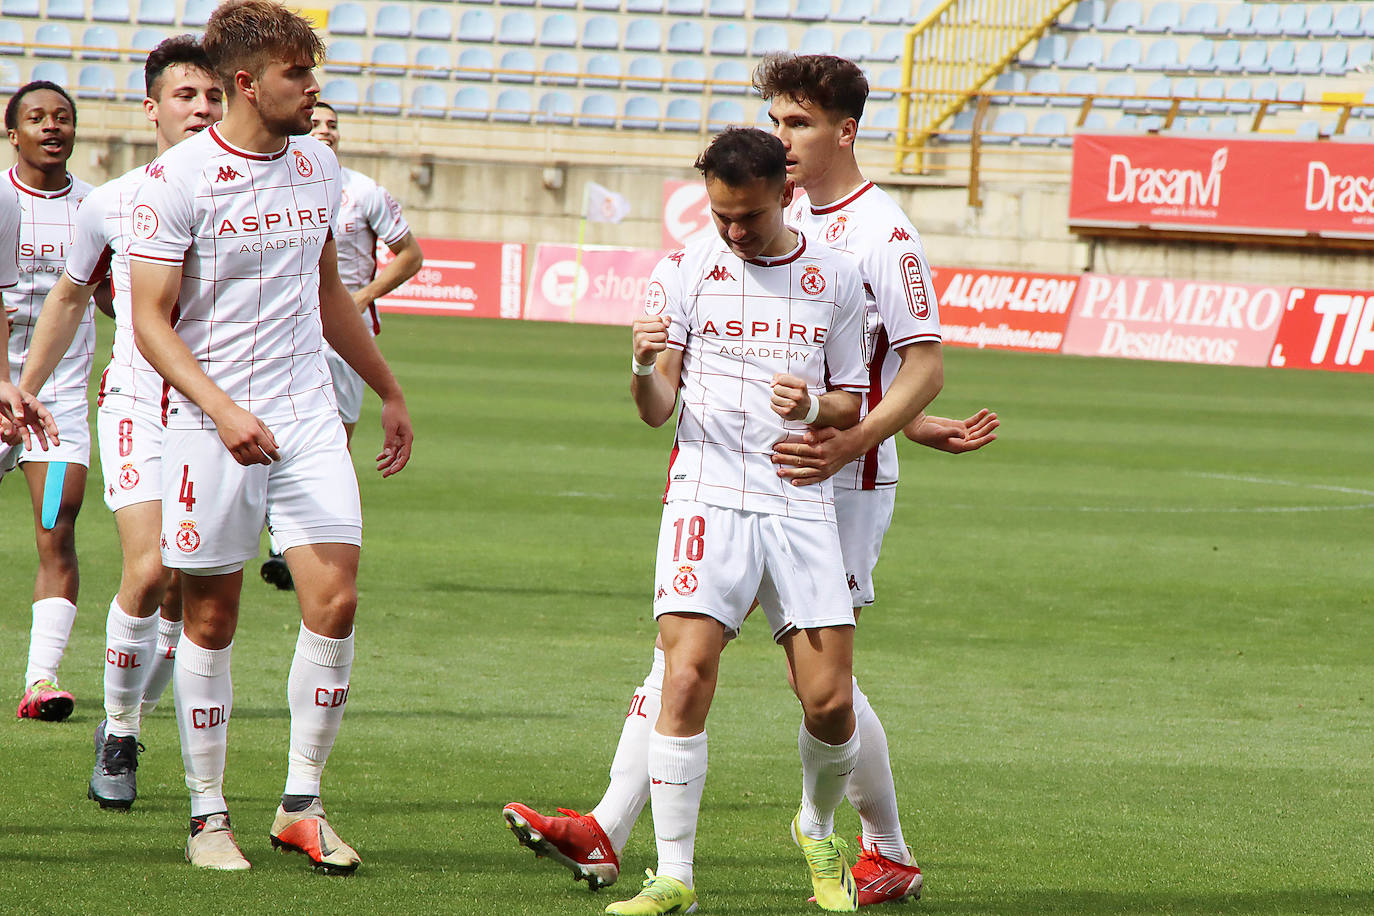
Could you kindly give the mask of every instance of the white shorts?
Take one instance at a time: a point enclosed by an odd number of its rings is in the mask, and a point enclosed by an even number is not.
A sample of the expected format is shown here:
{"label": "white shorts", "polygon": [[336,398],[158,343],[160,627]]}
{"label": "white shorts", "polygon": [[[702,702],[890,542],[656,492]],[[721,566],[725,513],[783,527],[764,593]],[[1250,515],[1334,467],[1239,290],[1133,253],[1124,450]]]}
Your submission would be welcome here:
{"label": "white shorts", "polygon": [[775,641],[790,630],[855,624],[845,583],[837,527],[824,520],[797,519],[718,507],[691,501],[673,501],[664,506],[657,551],[654,614],[685,613],[706,615],[722,623],[731,638],[738,633],[756,595],[767,618]]}
{"label": "white shorts", "polygon": [[162,484],[162,554],[164,565],[197,574],[217,574],[235,571],[258,553],[263,524],[269,525],[281,551],[306,544],[339,543],[361,546],[361,510],[357,480],[338,416],[332,413],[271,426],[281,459],[269,465],[242,466],[234,460],[214,430],[165,430]]}
{"label": "white shorts", "polygon": [[35,440],[32,448],[24,450],[19,457],[19,463],[64,462],[77,464],[89,468],[91,444],[88,403],[84,396],[79,399],[62,400],[44,405],[52,414],[58,429],[60,444],[54,446],[50,441],[47,451],[43,450]]}
{"label": "white shorts", "polygon": [[22,451],[22,444],[16,444],[11,446],[0,443],[0,480],[2,480],[6,474],[17,466],[20,455]]}
{"label": "white shorts", "polygon": [[325,347],[326,358],[331,374],[340,420],[345,423],[357,423],[360,417],[365,385],[361,377],[331,348]]}
{"label": "white shorts", "polygon": [[853,490],[834,487],[835,508],[846,577],[853,607],[860,608],[872,605],[875,600],[873,573],[877,563],[885,534],[890,526],[894,510],[896,487],[867,490]]}
{"label": "white shorts", "polygon": [[148,415],[147,410],[138,410],[126,399],[108,398],[97,410],[97,444],[105,486],[105,503],[113,513],[125,507],[162,498],[161,475],[164,429],[159,418]]}

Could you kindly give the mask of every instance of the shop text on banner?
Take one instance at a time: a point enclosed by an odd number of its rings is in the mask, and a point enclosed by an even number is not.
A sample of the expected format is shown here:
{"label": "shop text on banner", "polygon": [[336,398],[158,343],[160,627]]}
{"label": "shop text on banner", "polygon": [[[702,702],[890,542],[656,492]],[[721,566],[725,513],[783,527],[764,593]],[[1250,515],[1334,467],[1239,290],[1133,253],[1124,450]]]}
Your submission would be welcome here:
{"label": "shop text on banner", "polygon": [[948,345],[1036,352],[1058,352],[1061,348],[1080,278],[1075,275],[1047,274],[959,267],[932,267],[944,343]]}
{"label": "shop text on banner", "polygon": [[643,310],[645,294],[653,268],[664,253],[655,249],[583,246],[579,271],[577,246],[540,243],[536,246],[524,313],[526,319],[628,326]]}
{"label": "shop text on banner", "polygon": [[1286,237],[1318,236],[1374,240],[1374,171],[1369,167],[1374,144],[1192,136],[1135,136],[1078,132],[1074,138],[1069,224],[1079,229],[1097,227],[1253,234]]}
{"label": "shop text on banner", "polygon": [[1343,290],[1293,289],[1269,362],[1272,367],[1322,369],[1340,371],[1374,372],[1374,293]]}
{"label": "shop text on banner", "polygon": [[[512,318],[520,318],[524,272],[525,245],[516,243],[430,239],[418,239],[424,258],[424,264],[414,277],[377,302],[382,312]],[[392,255],[384,245],[378,244],[378,268],[389,262]]]}

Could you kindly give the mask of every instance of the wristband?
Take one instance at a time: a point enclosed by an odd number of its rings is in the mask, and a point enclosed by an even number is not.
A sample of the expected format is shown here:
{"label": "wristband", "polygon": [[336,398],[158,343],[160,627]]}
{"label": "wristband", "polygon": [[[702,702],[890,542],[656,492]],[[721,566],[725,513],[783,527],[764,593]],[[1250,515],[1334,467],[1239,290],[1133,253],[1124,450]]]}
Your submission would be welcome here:
{"label": "wristband", "polygon": [[818,417],[820,410],[820,398],[815,396],[810,396],[810,405],[808,410],[802,421],[804,424],[809,425],[815,422]]}
{"label": "wristband", "polygon": [[639,363],[632,355],[632,371],[634,375],[641,376],[648,376],[653,374],[655,370],[655,364],[651,363],[646,365]]}

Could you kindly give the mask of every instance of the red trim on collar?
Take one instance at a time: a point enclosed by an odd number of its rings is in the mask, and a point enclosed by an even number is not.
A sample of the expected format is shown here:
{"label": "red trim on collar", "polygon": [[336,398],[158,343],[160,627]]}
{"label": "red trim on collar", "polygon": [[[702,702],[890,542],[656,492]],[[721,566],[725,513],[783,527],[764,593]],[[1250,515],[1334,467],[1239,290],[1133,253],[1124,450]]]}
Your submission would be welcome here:
{"label": "red trim on collar", "polygon": [[762,267],[775,267],[789,264],[798,259],[804,252],[806,248],[806,238],[801,232],[794,229],[797,233],[799,242],[795,250],[787,255],[774,259],[747,259],[746,263]]}
{"label": "red trim on collar", "polygon": [[270,161],[283,157],[290,146],[289,139],[280,151],[270,154],[263,154],[246,151],[231,144],[220,135],[216,125],[209,126],[208,131],[217,144],[226,151],[239,157],[255,161]]}
{"label": "red trim on collar", "polygon": [[824,207],[819,208],[812,205],[811,210],[814,215],[825,215],[841,209],[851,204],[863,194],[876,186],[870,181],[865,181],[863,185],[846,197],[836,202]]}
{"label": "red trim on collar", "polygon": [[13,186],[19,191],[33,197],[45,199],[55,199],[63,197],[70,193],[74,187],[74,178],[68,173],[68,183],[65,188],[55,191],[43,191],[32,188],[18,179],[12,167],[7,173]]}

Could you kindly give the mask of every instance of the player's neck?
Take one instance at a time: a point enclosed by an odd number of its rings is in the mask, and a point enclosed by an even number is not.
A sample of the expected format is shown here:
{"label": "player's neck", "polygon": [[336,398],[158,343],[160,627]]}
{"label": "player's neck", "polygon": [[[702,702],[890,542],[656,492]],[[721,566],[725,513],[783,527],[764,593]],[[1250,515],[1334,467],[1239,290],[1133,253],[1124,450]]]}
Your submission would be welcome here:
{"label": "player's neck", "polygon": [[798,234],[790,228],[786,228],[778,234],[770,245],[758,255],[759,258],[770,259],[781,258],[793,252],[797,247],[799,240]]}
{"label": "player's neck", "polygon": [[842,199],[864,184],[866,180],[854,159],[850,156],[841,159],[826,173],[804,187],[809,202],[812,207],[821,208],[828,206]]}
{"label": "player's neck", "polygon": [[285,148],[288,139],[286,135],[278,133],[268,128],[255,110],[245,102],[229,105],[223,119],[215,128],[218,134],[231,145],[246,152],[268,155],[279,153]]}
{"label": "player's neck", "polygon": [[16,161],[15,174],[19,181],[25,185],[35,190],[48,192],[64,190],[72,181],[64,163],[48,169],[42,169],[20,159]]}

